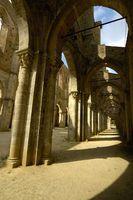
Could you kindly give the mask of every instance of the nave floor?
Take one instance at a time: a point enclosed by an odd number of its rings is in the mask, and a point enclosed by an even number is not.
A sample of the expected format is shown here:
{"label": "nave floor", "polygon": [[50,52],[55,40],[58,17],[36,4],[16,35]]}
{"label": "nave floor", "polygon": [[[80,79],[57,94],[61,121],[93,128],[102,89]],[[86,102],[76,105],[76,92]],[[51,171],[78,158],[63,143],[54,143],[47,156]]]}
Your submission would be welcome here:
{"label": "nave floor", "polygon": [[[121,143],[115,130],[107,131],[102,132],[99,136],[92,137],[89,141],[79,143],[73,142],[68,142],[66,138],[67,136],[67,129],[55,128],[53,135],[53,149],[54,163],[49,166],[33,166],[24,168],[22,167],[11,170],[5,167],[0,167],[0,200],[70,200],[133,200],[133,156]],[[4,153],[8,152],[10,137],[7,132],[7,144],[4,140],[6,146],[4,151]],[[0,133],[0,147],[2,147],[1,142],[3,137]]]}

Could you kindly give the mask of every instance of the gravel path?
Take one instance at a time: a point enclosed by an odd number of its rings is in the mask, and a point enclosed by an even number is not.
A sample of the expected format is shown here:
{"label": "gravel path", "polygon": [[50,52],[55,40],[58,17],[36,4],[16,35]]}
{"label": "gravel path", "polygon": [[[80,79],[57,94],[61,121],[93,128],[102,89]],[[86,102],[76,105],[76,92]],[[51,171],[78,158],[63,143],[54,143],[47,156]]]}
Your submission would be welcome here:
{"label": "gravel path", "polygon": [[86,142],[78,143],[74,142],[68,143],[66,138],[67,134],[67,129],[55,129],[53,135],[53,154],[55,161],[55,163],[49,166],[33,166],[24,168],[22,167],[10,171],[6,168],[0,168],[0,200],[133,200],[133,156],[126,151],[119,140],[118,135],[115,135],[115,131],[110,131],[104,132],[97,136],[93,137],[90,141]]}

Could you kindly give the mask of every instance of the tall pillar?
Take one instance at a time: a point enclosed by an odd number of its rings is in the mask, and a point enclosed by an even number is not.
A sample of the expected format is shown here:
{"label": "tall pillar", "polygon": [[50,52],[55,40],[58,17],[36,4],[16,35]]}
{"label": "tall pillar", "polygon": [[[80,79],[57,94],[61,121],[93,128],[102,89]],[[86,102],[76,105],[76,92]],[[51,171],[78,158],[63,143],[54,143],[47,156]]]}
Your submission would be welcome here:
{"label": "tall pillar", "polygon": [[97,134],[98,126],[98,114],[96,108],[93,109],[94,113],[93,116],[94,130],[94,134]]}
{"label": "tall pillar", "polygon": [[100,109],[99,114],[99,127],[101,133],[102,131],[102,113]]}
{"label": "tall pillar", "polygon": [[29,94],[30,76],[32,60],[32,55],[30,51],[28,50],[23,50],[25,51],[18,52],[20,63],[20,67],[18,79],[19,81],[17,90],[16,95],[14,110],[13,120],[12,125],[12,134],[11,139],[10,152],[8,162],[11,167],[16,167],[20,165],[21,164],[21,160],[23,144],[24,134],[25,130],[26,118],[28,102]]}
{"label": "tall pillar", "polygon": [[100,112],[98,112],[98,134],[100,131]]}
{"label": "tall pillar", "polygon": [[86,137],[90,138],[91,136],[91,104],[89,101],[87,109],[87,126],[88,136]]}
{"label": "tall pillar", "polygon": [[125,130],[123,134],[123,139],[125,139],[127,143],[131,143],[130,142],[132,139],[131,123],[131,115],[130,110],[131,112],[130,105],[130,97],[129,92],[127,89],[125,92],[125,104],[123,105],[124,109],[125,119]]}
{"label": "tall pillar", "polygon": [[94,114],[92,106],[91,107],[90,120],[90,125],[91,131],[91,135],[93,135],[94,131],[94,122],[93,124],[94,115],[93,117]]}
{"label": "tall pillar", "polygon": [[84,141],[85,139],[85,123],[86,125],[85,121],[86,123],[85,109],[85,93],[83,92],[81,92],[81,107],[80,108],[81,112],[80,110],[81,118],[81,122],[80,120],[81,125],[81,129],[80,133],[81,137],[80,136],[80,141]]}
{"label": "tall pillar", "polygon": [[43,103],[42,108],[42,112],[40,130],[40,162],[44,164],[49,164],[51,161],[52,140],[53,124],[54,109],[55,93],[56,79],[57,73],[62,65],[63,64],[61,60],[57,58],[54,63],[52,61],[48,60],[47,62],[47,66],[45,74],[44,83],[44,92],[42,102]]}
{"label": "tall pillar", "polygon": [[131,35],[128,36],[127,45],[127,52],[128,62],[129,74],[130,90],[130,106],[131,110],[130,108],[131,123],[131,128],[130,133],[131,133],[130,137],[129,141],[130,139],[130,143],[133,143],[133,35],[129,36]]}
{"label": "tall pillar", "polygon": [[78,91],[71,91],[70,95],[69,93],[68,108],[68,113],[69,117],[68,121],[69,119],[68,126],[68,139],[71,141],[76,140],[74,139],[79,140],[79,133],[78,135],[79,127],[78,128],[79,124],[78,122],[80,117],[79,108],[80,106],[79,95]]}
{"label": "tall pillar", "polygon": [[76,129],[77,135],[77,141],[81,141],[81,95],[78,91],[77,99],[76,97],[77,101],[77,105],[76,112],[77,113],[76,120],[76,127],[77,131]]}
{"label": "tall pillar", "polygon": [[107,120],[107,129],[110,130],[111,130],[111,119],[108,115]]}

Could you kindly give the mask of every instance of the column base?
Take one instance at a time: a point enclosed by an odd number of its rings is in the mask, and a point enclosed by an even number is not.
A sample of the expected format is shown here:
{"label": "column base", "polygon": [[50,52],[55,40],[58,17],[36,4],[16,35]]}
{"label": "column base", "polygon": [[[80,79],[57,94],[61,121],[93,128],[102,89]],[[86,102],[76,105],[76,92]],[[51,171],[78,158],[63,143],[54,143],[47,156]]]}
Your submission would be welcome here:
{"label": "column base", "polygon": [[50,159],[46,159],[45,160],[44,159],[42,163],[45,167],[46,166],[50,165],[54,162]]}
{"label": "column base", "polygon": [[19,166],[20,166],[20,160],[16,158],[8,158],[7,163],[7,167],[12,168],[10,169],[15,168]]}
{"label": "column base", "polygon": [[50,158],[46,157],[48,158],[43,158],[41,159],[41,163],[39,163],[45,166],[51,165],[53,163],[53,159],[51,158]]}

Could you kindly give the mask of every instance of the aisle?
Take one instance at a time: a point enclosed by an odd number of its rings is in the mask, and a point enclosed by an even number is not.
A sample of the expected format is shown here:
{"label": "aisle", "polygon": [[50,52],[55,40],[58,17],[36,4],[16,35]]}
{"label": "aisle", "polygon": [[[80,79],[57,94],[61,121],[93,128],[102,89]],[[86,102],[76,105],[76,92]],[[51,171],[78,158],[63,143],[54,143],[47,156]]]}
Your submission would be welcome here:
{"label": "aisle", "polygon": [[50,166],[34,166],[25,168],[21,167],[10,171],[5,168],[0,168],[0,200],[15,200],[69,200],[130,200],[132,199],[133,191],[133,157],[126,152],[121,143],[118,136],[114,132],[102,132],[99,136],[93,137],[90,141],[86,142],[78,143],[68,143],[66,137],[67,133],[67,129],[55,129],[53,136],[53,151],[55,158],[55,163]]}

